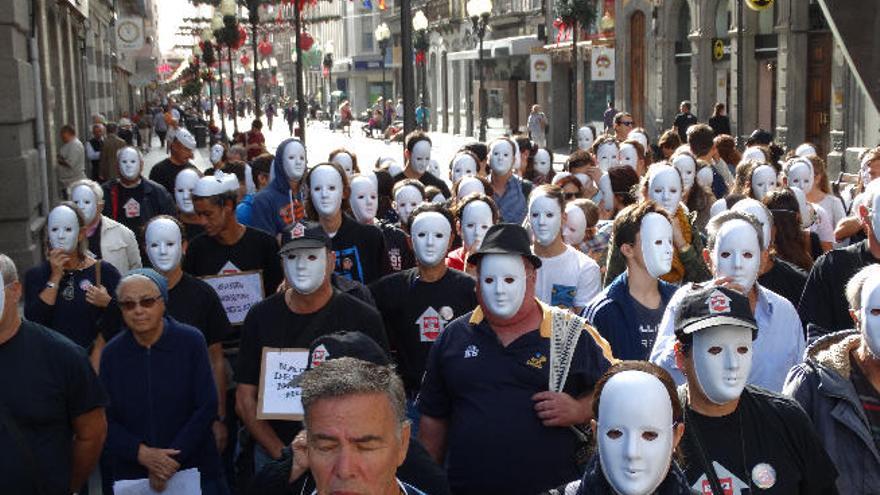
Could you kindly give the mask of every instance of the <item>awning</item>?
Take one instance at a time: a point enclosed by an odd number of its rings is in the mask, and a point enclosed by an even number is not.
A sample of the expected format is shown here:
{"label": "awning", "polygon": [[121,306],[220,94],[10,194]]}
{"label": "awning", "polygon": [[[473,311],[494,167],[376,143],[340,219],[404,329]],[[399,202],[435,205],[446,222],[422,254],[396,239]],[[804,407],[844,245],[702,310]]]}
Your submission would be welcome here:
{"label": "awning", "polygon": [[[503,58],[513,56],[520,56],[529,55],[533,48],[541,46],[541,42],[536,35],[528,35],[526,36],[511,37],[494,40],[485,40],[483,44],[483,54],[485,58]],[[475,60],[479,58],[478,49],[447,53],[447,59],[451,61],[460,60]]]}

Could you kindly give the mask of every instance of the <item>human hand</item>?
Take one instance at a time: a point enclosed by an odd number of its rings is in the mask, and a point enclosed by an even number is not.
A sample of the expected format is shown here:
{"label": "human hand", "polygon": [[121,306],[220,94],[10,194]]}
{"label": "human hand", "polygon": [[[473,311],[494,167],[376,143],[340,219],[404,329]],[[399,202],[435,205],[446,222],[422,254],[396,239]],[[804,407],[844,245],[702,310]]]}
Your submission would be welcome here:
{"label": "human hand", "polygon": [[223,421],[217,420],[212,423],[212,429],[214,436],[218,452],[223,453],[227,447],[228,441],[228,431],[226,425]]}
{"label": "human hand", "polygon": [[591,166],[587,166],[585,173],[593,180],[594,184],[598,184],[600,180],[603,173],[600,167],[593,165],[589,165]]}
{"label": "human hand", "polygon": [[48,259],[50,266],[50,281],[59,282],[63,275],[64,267],[71,257],[70,254],[59,249],[51,249],[49,253]]}
{"label": "human hand", "polygon": [[137,456],[138,462],[148,470],[151,476],[155,475],[159,480],[166,481],[174,475],[181,466],[172,456],[178,455],[181,451],[172,449],[161,449],[148,447],[142,443],[139,447]]}
{"label": "human hand", "polygon": [[150,473],[149,476],[149,482],[151,489],[157,492],[162,492],[165,490],[167,483],[166,481],[161,479],[154,474]]}
{"label": "human hand", "polygon": [[673,228],[673,244],[676,250],[679,251],[685,248],[688,244],[685,239],[680,224],[675,216],[671,216],[669,219]]}
{"label": "human hand", "polygon": [[289,482],[292,483],[301,477],[309,468],[307,445],[307,438],[305,430],[301,430],[296,436],[291,444],[291,447],[293,452],[291,473],[289,478]]}
{"label": "human hand", "polygon": [[734,279],[731,277],[721,277],[713,280],[713,284],[717,286],[725,287],[736,291],[744,295],[746,295],[748,292],[744,287],[734,282]]}
{"label": "human hand", "polygon": [[588,416],[588,411],[585,410],[582,404],[569,395],[565,393],[545,391],[533,395],[532,399],[535,403],[534,407],[544,426],[553,427],[566,427],[586,423]]}
{"label": "human hand", "polygon": [[89,285],[85,292],[86,292],[85,296],[88,303],[100,308],[106,308],[110,303],[112,299],[107,290],[104,286]]}

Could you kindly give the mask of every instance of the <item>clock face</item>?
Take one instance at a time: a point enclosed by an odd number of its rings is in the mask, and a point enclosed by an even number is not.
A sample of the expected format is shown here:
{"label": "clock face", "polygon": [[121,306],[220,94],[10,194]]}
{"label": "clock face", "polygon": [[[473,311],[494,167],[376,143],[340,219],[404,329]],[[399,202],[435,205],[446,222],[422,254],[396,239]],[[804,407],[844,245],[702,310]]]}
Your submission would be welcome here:
{"label": "clock face", "polygon": [[120,22],[118,26],[117,31],[119,38],[125,42],[129,43],[134,42],[138,38],[139,32],[139,28],[136,23],[131,21],[125,20]]}

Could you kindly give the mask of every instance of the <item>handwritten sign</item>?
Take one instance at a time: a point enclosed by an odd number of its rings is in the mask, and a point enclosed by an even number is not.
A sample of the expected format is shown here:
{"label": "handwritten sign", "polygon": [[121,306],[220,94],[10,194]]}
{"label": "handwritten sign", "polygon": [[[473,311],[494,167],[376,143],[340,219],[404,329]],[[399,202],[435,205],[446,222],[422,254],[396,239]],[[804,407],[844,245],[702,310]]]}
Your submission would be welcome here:
{"label": "handwritten sign", "polygon": [[242,323],[251,307],[264,299],[262,276],[262,271],[245,271],[238,273],[204,277],[203,280],[209,284],[217,294],[231,324],[237,325]]}
{"label": "handwritten sign", "polygon": [[296,385],[296,381],[307,368],[308,360],[308,349],[294,348],[273,348],[263,347],[258,393],[258,402],[257,419],[303,420],[303,409],[301,401],[301,389]]}

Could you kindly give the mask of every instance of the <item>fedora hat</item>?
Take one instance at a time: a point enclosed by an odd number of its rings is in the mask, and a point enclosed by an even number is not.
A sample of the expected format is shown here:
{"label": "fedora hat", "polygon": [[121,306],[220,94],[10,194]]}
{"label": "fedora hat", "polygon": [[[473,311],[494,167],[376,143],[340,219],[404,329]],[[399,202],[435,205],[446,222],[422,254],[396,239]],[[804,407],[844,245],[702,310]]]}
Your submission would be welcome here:
{"label": "fedora hat", "polygon": [[529,237],[527,231],[520,225],[509,223],[499,223],[489,228],[478,250],[467,259],[470,264],[477,264],[484,255],[491,254],[510,254],[523,256],[529,260],[536,269],[541,267],[541,260],[531,252]]}

